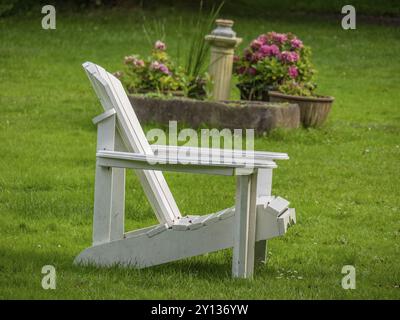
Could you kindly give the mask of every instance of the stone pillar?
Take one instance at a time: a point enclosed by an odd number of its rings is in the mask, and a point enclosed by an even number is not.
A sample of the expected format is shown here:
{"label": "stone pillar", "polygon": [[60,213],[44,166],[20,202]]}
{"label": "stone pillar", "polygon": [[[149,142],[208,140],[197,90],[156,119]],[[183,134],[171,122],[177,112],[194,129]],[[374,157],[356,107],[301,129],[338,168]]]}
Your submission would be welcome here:
{"label": "stone pillar", "polygon": [[241,43],[242,39],[236,37],[236,33],[232,30],[233,22],[232,20],[227,20],[217,19],[216,22],[217,28],[212,31],[211,34],[206,36],[205,40],[209,42],[211,47],[211,57],[209,69],[209,74],[214,82],[213,91],[213,100],[229,100],[231,83],[234,48],[240,43]]}

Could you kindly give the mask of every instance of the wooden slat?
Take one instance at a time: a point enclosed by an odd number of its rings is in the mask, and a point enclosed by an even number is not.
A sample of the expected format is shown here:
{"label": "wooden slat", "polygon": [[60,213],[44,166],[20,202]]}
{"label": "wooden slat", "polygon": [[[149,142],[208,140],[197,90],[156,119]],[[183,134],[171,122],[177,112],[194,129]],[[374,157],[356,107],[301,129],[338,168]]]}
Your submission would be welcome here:
{"label": "wooden slat", "polygon": [[168,225],[166,224],[161,224],[146,232],[147,236],[151,238],[152,237],[157,235],[167,230],[168,229]]}
{"label": "wooden slat", "polygon": [[[150,164],[144,159],[139,160],[123,159],[108,158],[102,157],[98,157],[97,161],[98,165],[103,167],[124,168],[128,168],[138,170],[155,170],[162,171],[179,172],[183,172],[197,174],[204,174],[215,175],[230,176],[235,175],[235,169],[227,167],[215,167],[196,165],[163,164]],[[175,219],[173,223],[170,226],[177,222],[180,219]]]}

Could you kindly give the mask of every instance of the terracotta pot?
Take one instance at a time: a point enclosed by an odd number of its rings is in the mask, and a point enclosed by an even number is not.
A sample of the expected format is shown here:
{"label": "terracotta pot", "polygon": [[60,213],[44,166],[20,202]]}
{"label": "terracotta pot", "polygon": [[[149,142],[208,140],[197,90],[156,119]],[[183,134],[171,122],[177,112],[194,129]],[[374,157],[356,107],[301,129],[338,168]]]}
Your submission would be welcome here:
{"label": "terracotta pot", "polygon": [[284,94],[276,91],[269,91],[270,102],[284,102],[295,103],[299,105],[300,109],[300,120],[304,127],[318,127],[322,125],[325,121],[331,109],[334,98],[329,96],[316,96],[312,97],[296,96]]}

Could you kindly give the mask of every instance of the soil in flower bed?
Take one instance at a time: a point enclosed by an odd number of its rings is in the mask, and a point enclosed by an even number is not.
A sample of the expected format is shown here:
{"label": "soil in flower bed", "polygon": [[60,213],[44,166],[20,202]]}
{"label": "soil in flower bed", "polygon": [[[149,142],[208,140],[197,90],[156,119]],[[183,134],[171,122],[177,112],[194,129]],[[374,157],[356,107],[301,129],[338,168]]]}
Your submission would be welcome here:
{"label": "soil in flower bed", "polygon": [[203,101],[184,98],[173,98],[165,99],[144,97],[146,96],[131,95],[129,98],[136,113],[141,123],[158,123],[164,125],[168,125],[169,121],[176,121],[189,127],[196,129],[204,126],[221,129],[225,128],[232,129],[255,129],[256,134],[261,134],[269,131],[275,128],[298,128],[300,124],[300,111],[297,104],[281,103],[273,103],[258,101]]}

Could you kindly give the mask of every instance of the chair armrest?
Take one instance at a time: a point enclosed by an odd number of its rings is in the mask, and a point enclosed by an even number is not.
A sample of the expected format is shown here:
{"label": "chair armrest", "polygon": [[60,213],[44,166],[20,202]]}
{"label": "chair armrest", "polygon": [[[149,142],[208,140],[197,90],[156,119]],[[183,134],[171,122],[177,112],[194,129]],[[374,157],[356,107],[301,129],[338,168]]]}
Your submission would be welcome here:
{"label": "chair armrest", "polygon": [[144,170],[176,171],[181,172],[199,173],[219,175],[245,175],[252,174],[256,168],[277,168],[276,164],[272,161],[268,160],[259,160],[255,161],[240,158],[241,162],[232,161],[228,162],[223,159],[207,159],[199,157],[179,156],[178,159],[170,159],[166,156],[154,155],[114,151],[99,150],[96,155],[98,165],[108,167],[113,167],[128,168]]}
{"label": "chair armrest", "polygon": [[199,154],[205,156],[209,156],[213,155],[230,158],[247,158],[252,157],[256,160],[288,160],[289,158],[288,154],[284,153],[270,152],[255,151],[237,150],[226,149],[208,148],[203,148],[183,146],[156,145],[155,145],[151,145],[153,151],[158,153],[158,155],[166,154],[171,152],[174,154],[178,153],[182,153]]}

